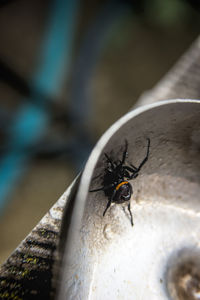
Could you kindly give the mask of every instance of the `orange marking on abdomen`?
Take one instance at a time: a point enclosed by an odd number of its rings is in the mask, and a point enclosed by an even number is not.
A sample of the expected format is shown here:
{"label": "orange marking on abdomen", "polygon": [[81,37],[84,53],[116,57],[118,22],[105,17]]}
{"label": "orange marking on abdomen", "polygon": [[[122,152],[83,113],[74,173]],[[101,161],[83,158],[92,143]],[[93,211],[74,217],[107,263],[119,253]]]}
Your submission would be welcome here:
{"label": "orange marking on abdomen", "polygon": [[128,183],[128,181],[124,181],[120,183],[116,186],[116,190],[117,190],[123,185]]}

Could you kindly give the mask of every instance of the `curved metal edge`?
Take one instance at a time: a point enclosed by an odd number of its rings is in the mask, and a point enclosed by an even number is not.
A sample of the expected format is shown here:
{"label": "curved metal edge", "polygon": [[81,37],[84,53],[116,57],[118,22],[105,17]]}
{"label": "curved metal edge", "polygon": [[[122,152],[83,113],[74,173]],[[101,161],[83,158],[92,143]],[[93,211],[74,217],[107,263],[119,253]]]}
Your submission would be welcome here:
{"label": "curved metal edge", "polygon": [[76,181],[71,188],[70,192],[68,196],[67,202],[64,208],[61,221],[59,238],[56,251],[55,250],[54,261],[52,283],[52,292],[53,296],[56,294],[59,287],[59,285],[61,274],[60,270],[62,265],[63,252],[64,252],[66,240],[68,235],[68,229],[70,225],[71,222],[72,212],[74,208],[75,200],[77,193],[81,177],[81,173],[76,177]]}
{"label": "curved metal edge", "polygon": [[[119,129],[122,126],[132,118],[146,111],[154,108],[159,106],[171,104],[176,103],[189,103],[187,102],[195,103],[199,103],[199,100],[193,100],[175,99],[171,100],[172,99],[168,100],[162,101],[159,102],[143,106],[131,111],[125,115],[121,118],[108,129],[100,139],[93,150],[87,162],[84,170],[82,176],[80,183],[80,187],[78,191],[75,205],[79,207],[78,211],[78,215],[74,216],[74,220],[77,221],[72,223],[76,231],[81,225],[81,217],[83,214],[84,209],[84,205],[88,191],[90,182],[91,181],[94,168],[104,148],[110,139]],[[77,210],[75,206],[75,214],[77,214]],[[77,220],[80,220],[78,225]]]}
{"label": "curved metal edge", "polygon": [[[94,170],[99,159],[102,153],[106,147],[113,135],[115,135],[120,128],[133,118],[145,112],[161,106],[167,105],[171,105],[179,103],[200,103],[200,100],[192,100],[174,99],[172,100],[167,100],[144,106],[138,108],[128,113],[121,118],[109,128],[106,132],[100,139],[93,150],[87,162],[84,170],[82,175],[79,187],[75,201],[73,213],[70,226],[68,229],[68,233],[66,241],[66,246],[63,255],[63,264],[64,268],[61,271],[61,277],[65,275],[65,270],[64,270],[68,263],[72,262],[75,254],[74,249],[76,246],[77,242],[80,238],[80,232],[85,208],[85,204],[87,199],[89,187],[90,183],[92,179]],[[64,278],[64,281],[61,289],[58,294],[56,299],[63,299],[63,295],[65,295],[65,290],[66,283]]]}

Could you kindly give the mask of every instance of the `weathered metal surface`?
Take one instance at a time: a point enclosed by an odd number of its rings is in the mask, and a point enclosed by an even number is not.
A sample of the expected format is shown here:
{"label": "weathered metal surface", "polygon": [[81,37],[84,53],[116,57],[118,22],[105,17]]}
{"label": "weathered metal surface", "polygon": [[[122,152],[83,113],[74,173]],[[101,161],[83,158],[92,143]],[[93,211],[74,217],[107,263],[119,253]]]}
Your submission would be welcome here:
{"label": "weathered metal surface", "polygon": [[[73,213],[67,211],[64,217],[68,218],[72,213],[72,220],[65,236],[60,237],[66,240],[63,257],[58,295],[58,300],[67,299],[105,299],[131,299],[155,300],[178,299],[199,299],[200,287],[199,272],[194,261],[200,261],[200,200],[200,102],[189,100],[170,100],[139,108],[127,114],[114,124],[102,137],[94,149],[83,172],[75,203]],[[146,138],[151,138],[150,156],[137,178],[131,182],[133,189],[131,204],[135,227],[130,225],[130,217],[126,206],[113,204],[103,218],[103,214],[108,200],[103,192],[89,193],[89,189],[95,189],[102,185],[99,174],[103,175],[106,162],[104,153],[108,153],[114,160],[122,158],[125,138],[129,144],[127,161],[137,166],[146,155]]]}

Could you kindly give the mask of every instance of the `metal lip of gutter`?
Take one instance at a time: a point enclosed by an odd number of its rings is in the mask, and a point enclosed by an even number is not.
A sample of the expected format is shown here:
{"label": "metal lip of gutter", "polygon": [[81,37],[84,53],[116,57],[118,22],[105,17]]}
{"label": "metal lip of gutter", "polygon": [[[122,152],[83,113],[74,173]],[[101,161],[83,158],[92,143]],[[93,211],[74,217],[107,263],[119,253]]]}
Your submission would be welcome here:
{"label": "metal lip of gutter", "polygon": [[[135,299],[141,299],[141,290],[144,294],[143,299],[147,296],[152,299],[167,299],[172,296],[177,299],[177,294],[182,287],[181,283],[184,275],[179,272],[182,267],[187,267],[190,261],[200,260],[200,250],[197,244],[198,232],[196,231],[200,226],[198,219],[200,212],[198,197],[200,189],[198,164],[200,143],[199,135],[200,129],[200,123],[199,119],[200,111],[199,100],[171,99],[140,107],[131,111],[121,118],[109,128],[96,145],[90,156],[83,172],[75,200],[70,223],[65,238],[65,247],[62,254],[63,258],[61,274],[57,299],[109,299],[114,299],[120,295],[127,299],[135,295]],[[130,226],[130,221],[119,205],[113,205],[104,218],[102,214],[106,201],[104,193],[89,193],[89,187],[95,175],[102,173],[104,168],[103,157],[104,152],[109,153],[113,151],[119,154],[122,150],[125,137],[129,143],[129,161],[137,164],[141,159],[145,150],[147,137],[151,138],[150,158],[139,176],[133,183],[135,193],[132,198],[133,208],[134,227]],[[125,282],[131,282],[135,282],[131,295]],[[136,274],[140,274],[143,279],[137,281]],[[152,271],[152,278],[148,277],[150,268]],[[148,289],[143,285],[148,280]],[[180,283],[175,284],[177,275]],[[118,287],[118,293],[114,287],[115,283]],[[141,254],[136,261],[137,253]],[[194,292],[191,288],[188,295]],[[113,273],[112,269],[120,272]],[[110,298],[106,298],[108,294]]]}

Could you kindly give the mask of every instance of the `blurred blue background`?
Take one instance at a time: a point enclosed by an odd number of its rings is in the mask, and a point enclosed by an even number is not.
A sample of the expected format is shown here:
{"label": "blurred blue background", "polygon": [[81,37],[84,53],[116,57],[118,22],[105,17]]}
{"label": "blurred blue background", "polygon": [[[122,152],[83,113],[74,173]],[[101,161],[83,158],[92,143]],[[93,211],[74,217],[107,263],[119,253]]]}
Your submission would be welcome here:
{"label": "blurred blue background", "polygon": [[101,135],[112,123],[129,110],[142,92],[151,88],[168,70],[199,34],[199,2],[182,0],[156,0],[148,1],[114,0],[110,1],[90,0],[80,1],[55,0],[49,1],[29,0],[0,0],[0,9],[0,145],[0,221],[1,225],[0,238],[0,262],[2,262],[55,202],[75,176],[83,167],[92,148]]}

